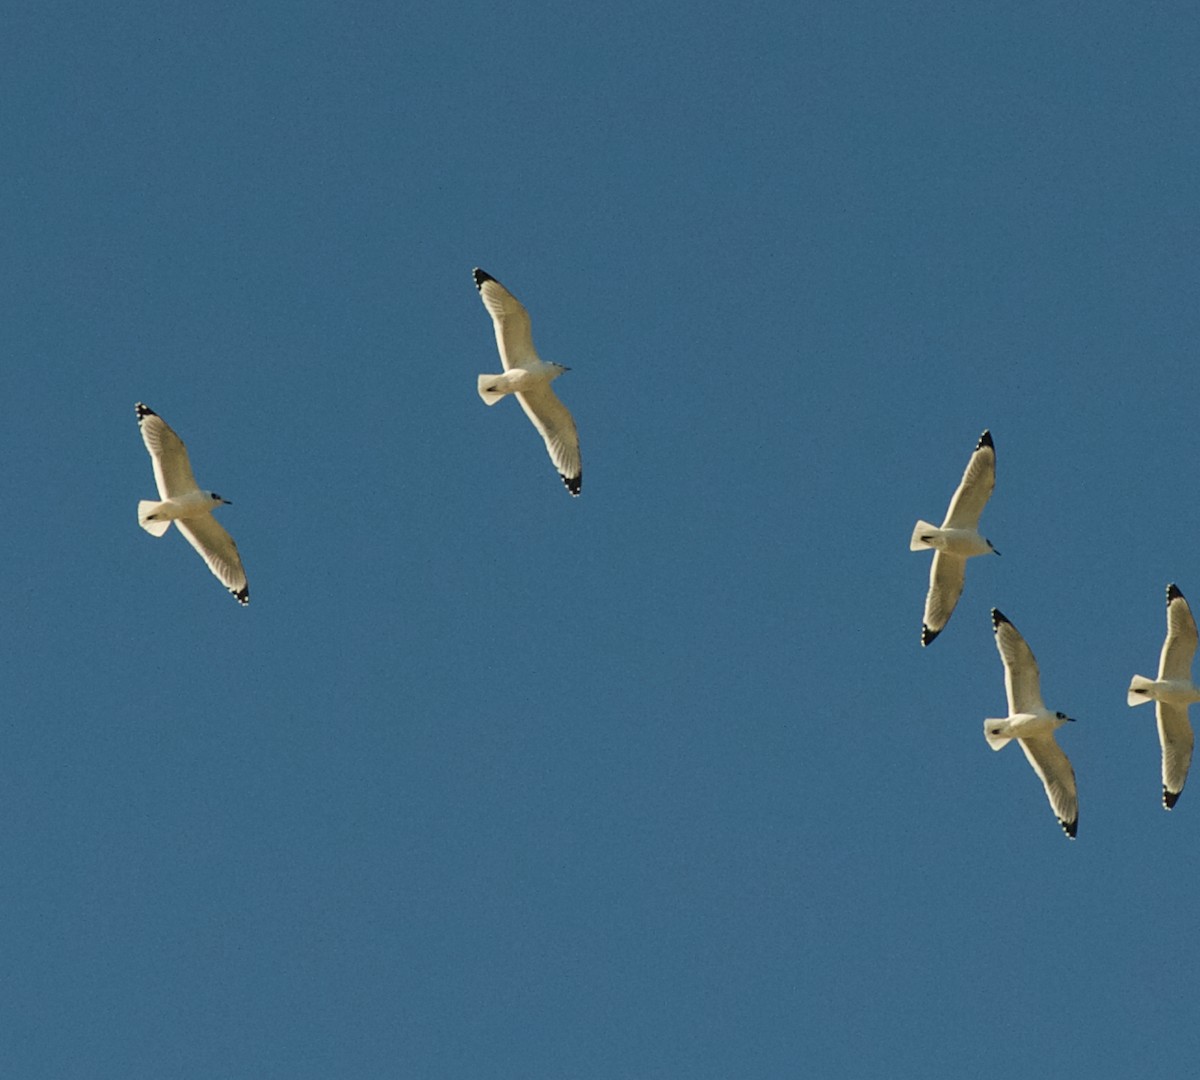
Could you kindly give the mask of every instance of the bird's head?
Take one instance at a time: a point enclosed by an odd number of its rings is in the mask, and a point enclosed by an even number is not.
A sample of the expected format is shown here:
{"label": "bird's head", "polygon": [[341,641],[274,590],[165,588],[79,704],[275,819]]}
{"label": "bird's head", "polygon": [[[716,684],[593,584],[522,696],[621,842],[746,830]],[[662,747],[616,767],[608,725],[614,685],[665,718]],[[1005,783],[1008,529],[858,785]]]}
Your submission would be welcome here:
{"label": "bird's head", "polygon": [[208,492],[209,495],[212,501],[217,504],[233,505],[228,501],[215,492]]}

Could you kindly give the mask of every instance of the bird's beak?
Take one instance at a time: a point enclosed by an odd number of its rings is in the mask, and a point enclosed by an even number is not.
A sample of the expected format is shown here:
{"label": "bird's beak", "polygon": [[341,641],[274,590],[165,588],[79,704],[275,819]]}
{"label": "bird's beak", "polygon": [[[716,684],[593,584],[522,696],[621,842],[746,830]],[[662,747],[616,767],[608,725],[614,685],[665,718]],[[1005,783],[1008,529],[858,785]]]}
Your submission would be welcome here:
{"label": "bird's beak", "polygon": [[1068,717],[1066,718],[1068,722],[1075,722],[1077,718]]}
{"label": "bird's beak", "polygon": [[222,498],[221,502],[225,505],[233,505],[231,501]]}

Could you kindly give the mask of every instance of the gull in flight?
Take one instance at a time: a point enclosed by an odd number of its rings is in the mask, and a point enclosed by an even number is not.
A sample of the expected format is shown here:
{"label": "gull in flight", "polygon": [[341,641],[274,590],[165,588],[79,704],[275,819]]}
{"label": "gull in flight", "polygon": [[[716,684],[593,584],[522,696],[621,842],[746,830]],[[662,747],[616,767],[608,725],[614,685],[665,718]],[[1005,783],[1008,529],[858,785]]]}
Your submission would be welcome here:
{"label": "gull in flight", "polygon": [[477,267],[473,271],[474,280],[492,320],[504,374],[478,376],[478,393],[489,407],[508,394],[514,394],[528,417],[544,439],[549,455],[570,494],[576,496],[580,495],[582,470],[578,436],[572,416],[552,390],[550,383],[569,368],[539,359],[533,345],[530,319],[527,310],[502,284]]}
{"label": "gull in flight", "polygon": [[1013,739],[1017,739],[1034,770],[1042,781],[1051,807],[1066,835],[1073,840],[1077,836],[1078,806],[1075,776],[1070,762],[1055,740],[1053,731],[1073,719],[1060,712],[1050,712],[1042,702],[1038,666],[1031,650],[1019,632],[999,610],[991,609],[997,647],[1005,668],[1005,682],[1009,713],[1007,718],[985,720],[985,738],[992,749],[998,751]]}
{"label": "gull in flight", "polygon": [[213,492],[200,490],[193,475],[186,449],[181,439],[153,410],[139,401],[135,407],[141,433],[152,460],[156,483],[161,501],[143,500],[138,503],[138,521],[142,528],[156,537],[162,537],[174,520],[179,530],[205,561],[210,569],[242,606],[248,604],[248,588],[246,576],[235,544],[229,533],[213,518],[214,507],[229,502]]}
{"label": "gull in flight", "polygon": [[1161,654],[1157,681],[1138,675],[1133,676],[1127,697],[1128,705],[1135,706],[1153,699],[1156,703],[1157,722],[1162,754],[1163,805],[1168,811],[1174,807],[1185,784],[1193,749],[1193,732],[1188,716],[1188,705],[1200,700],[1200,691],[1191,679],[1191,669],[1198,642],[1197,626],[1187,601],[1174,583],[1167,585],[1167,633]]}
{"label": "gull in flight", "polygon": [[917,521],[910,543],[910,550],[934,549],[922,628],[922,645],[927,646],[938,636],[950,618],[963,591],[966,560],[974,556],[996,552],[991,543],[979,534],[978,527],[982,511],[992,493],[995,482],[995,449],[990,431],[984,430],[953,496],[944,521],[940,528],[922,520]]}

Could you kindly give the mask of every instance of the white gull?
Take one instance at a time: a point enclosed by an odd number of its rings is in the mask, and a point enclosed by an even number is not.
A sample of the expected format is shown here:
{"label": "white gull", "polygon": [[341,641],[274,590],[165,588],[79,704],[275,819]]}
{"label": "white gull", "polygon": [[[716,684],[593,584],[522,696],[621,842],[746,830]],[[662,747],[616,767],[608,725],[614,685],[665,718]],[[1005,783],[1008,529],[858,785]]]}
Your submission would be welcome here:
{"label": "white gull", "polygon": [[541,360],[534,349],[529,315],[521,303],[499,282],[481,269],[474,268],[473,276],[483,302],[493,321],[497,345],[504,370],[504,374],[479,376],[477,387],[482,400],[490,406],[509,394],[514,394],[524,411],[544,439],[549,455],[571,496],[579,496],[581,489],[582,466],[578,437],[573,417],[552,390],[550,383],[569,368]]}
{"label": "white gull", "polygon": [[979,440],[950,503],[945,519],[939,528],[923,520],[917,522],[910,543],[910,550],[935,549],[922,626],[922,645],[927,646],[938,636],[950,618],[962,593],[967,559],[974,556],[996,552],[991,543],[977,532],[981,514],[995,486],[995,452],[991,432],[985,429]]}
{"label": "white gull", "polygon": [[1191,669],[1198,642],[1197,626],[1186,599],[1174,583],[1167,585],[1167,634],[1162,648],[1157,681],[1138,675],[1133,676],[1127,696],[1128,705],[1135,706],[1153,699],[1156,703],[1157,723],[1162,753],[1163,806],[1169,811],[1174,807],[1184,787],[1192,756],[1194,737],[1188,714],[1188,705],[1200,700],[1200,691],[1192,680]]}
{"label": "white gull", "polygon": [[1070,762],[1055,740],[1053,731],[1073,719],[1060,712],[1050,712],[1042,702],[1038,667],[1032,651],[1018,631],[999,610],[991,609],[996,642],[1005,670],[1005,683],[1009,714],[1006,718],[985,720],[985,738],[993,750],[1000,750],[1012,739],[1018,740],[1029,762],[1043,783],[1050,805],[1066,835],[1073,840],[1077,836],[1078,804],[1075,776]]}
{"label": "white gull", "polygon": [[156,537],[163,536],[174,520],[179,530],[205,561],[210,569],[242,606],[248,604],[248,585],[240,557],[232,537],[213,517],[212,511],[216,506],[229,502],[213,492],[200,490],[193,475],[186,449],[181,439],[152,409],[140,402],[135,406],[142,437],[152,460],[160,501],[143,500],[138,503],[138,521],[142,528]]}

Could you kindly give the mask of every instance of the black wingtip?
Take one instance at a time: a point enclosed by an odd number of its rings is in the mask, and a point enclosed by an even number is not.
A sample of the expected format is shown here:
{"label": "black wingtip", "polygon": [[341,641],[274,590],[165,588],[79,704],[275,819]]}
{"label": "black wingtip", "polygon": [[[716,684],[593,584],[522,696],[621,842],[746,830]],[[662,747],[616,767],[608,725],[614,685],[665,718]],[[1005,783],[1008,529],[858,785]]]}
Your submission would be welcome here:
{"label": "black wingtip", "polygon": [[994,629],[998,629],[1000,624],[1005,623],[1011,625],[1010,621],[996,607],[991,610],[991,615]]}
{"label": "black wingtip", "polygon": [[135,405],[135,411],[139,422],[147,416],[153,416],[157,415],[155,412],[142,402],[137,402]]}
{"label": "black wingtip", "polygon": [[976,447],[976,451],[985,447],[994,449],[994,444],[990,430],[985,429],[980,437]]}
{"label": "black wingtip", "polygon": [[923,624],[922,626],[921,643],[923,647],[927,646],[940,635],[941,630],[934,630]]}
{"label": "black wingtip", "polygon": [[572,496],[579,496],[581,492],[582,476],[570,477],[560,473],[560,476],[566,488]]}
{"label": "black wingtip", "polygon": [[1166,810],[1172,810],[1176,804],[1182,792],[1171,792],[1164,785],[1163,792],[1163,805]]}
{"label": "black wingtip", "polygon": [[481,269],[477,267],[472,271],[475,284],[478,289],[481,289],[484,282],[497,280]]}
{"label": "black wingtip", "polygon": [[1174,599],[1184,599],[1182,592],[1178,589],[1177,585],[1173,583],[1169,583],[1167,587],[1167,601],[1168,606]]}
{"label": "black wingtip", "polygon": [[1074,821],[1068,822],[1060,820],[1060,824],[1067,837],[1072,840],[1076,839],[1078,823],[1077,817]]}
{"label": "black wingtip", "polygon": [[248,586],[245,586],[239,590],[235,590],[231,589],[230,592],[241,606],[247,606],[249,601]]}

